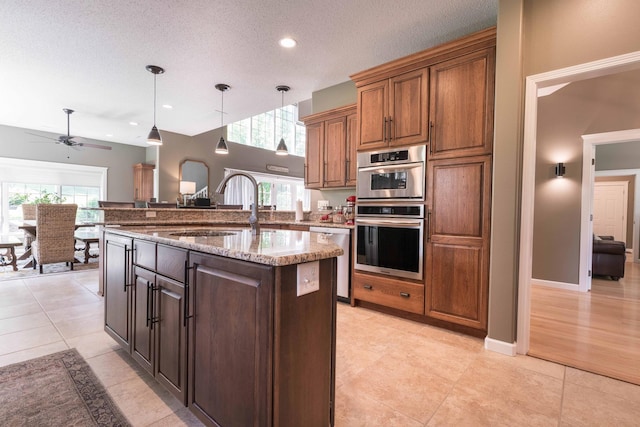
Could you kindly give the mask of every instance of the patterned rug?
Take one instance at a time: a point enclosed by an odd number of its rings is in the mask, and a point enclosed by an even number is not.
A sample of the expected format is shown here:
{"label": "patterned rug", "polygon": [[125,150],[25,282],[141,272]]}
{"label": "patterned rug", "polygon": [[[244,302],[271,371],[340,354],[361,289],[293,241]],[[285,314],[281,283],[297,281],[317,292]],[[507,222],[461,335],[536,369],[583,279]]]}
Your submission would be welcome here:
{"label": "patterned rug", "polygon": [[128,422],[111,399],[89,366],[74,348],[65,351],[10,365],[0,368],[0,424],[10,426],[130,426]]}

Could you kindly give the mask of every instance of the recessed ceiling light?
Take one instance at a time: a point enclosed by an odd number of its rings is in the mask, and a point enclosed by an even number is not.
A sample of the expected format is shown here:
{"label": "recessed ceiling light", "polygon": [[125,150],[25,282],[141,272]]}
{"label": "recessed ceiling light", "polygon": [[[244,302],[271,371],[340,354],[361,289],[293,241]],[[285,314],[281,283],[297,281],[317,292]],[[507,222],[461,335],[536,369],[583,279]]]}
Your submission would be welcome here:
{"label": "recessed ceiling light", "polygon": [[113,137],[113,134],[107,134],[104,136],[109,137]]}
{"label": "recessed ceiling light", "polygon": [[128,123],[132,126],[138,126],[138,124],[139,123],[135,122],[132,121]]}
{"label": "recessed ceiling light", "polygon": [[282,38],[279,42],[279,44],[283,47],[288,48],[292,48],[296,46],[298,44],[297,43],[294,39],[290,38]]}
{"label": "recessed ceiling light", "polygon": [[168,109],[172,109],[173,107],[174,106],[167,104],[162,105],[163,108]]}

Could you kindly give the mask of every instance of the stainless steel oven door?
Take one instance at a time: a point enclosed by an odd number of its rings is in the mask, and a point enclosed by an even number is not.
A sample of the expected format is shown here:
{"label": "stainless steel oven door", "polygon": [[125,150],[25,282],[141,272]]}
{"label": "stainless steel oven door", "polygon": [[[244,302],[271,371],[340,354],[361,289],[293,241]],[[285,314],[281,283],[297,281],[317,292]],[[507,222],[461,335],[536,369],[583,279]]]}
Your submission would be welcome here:
{"label": "stainless steel oven door", "polygon": [[399,164],[380,166],[365,167],[358,170],[357,183],[357,198],[360,200],[387,200],[391,199],[414,200],[424,200],[425,170],[423,161],[418,163]]}
{"label": "stainless steel oven door", "polygon": [[354,269],[368,271],[393,276],[419,280],[423,279],[423,253],[424,219],[384,218],[357,218],[355,224],[356,231],[355,236],[355,258]]}

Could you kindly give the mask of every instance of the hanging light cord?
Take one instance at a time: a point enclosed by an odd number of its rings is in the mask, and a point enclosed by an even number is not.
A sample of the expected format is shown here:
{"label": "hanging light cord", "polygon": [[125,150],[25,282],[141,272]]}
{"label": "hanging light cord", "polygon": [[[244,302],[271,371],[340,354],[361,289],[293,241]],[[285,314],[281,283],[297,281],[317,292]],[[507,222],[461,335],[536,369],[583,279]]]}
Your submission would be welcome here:
{"label": "hanging light cord", "polygon": [[157,75],[158,74],[154,73],[154,104],[153,108],[154,112],[154,116],[153,125],[156,126],[156,81]]}
{"label": "hanging light cord", "polygon": [[281,91],[281,138],[285,137],[284,136],[284,110],[283,112],[284,104],[284,91]]}
{"label": "hanging light cord", "polygon": [[224,102],[224,90],[221,90],[221,112],[220,110],[221,116],[221,128],[223,125],[223,120]]}

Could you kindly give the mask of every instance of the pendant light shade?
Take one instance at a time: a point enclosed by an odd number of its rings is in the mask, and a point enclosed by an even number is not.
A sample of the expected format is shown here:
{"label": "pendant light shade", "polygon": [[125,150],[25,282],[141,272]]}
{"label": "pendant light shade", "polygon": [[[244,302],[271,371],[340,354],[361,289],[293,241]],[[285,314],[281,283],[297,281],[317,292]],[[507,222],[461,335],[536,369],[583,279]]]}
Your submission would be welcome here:
{"label": "pendant light shade", "polygon": [[[221,130],[223,125],[224,103],[224,92],[230,89],[230,86],[226,84],[216,84],[215,87],[217,89],[221,92]],[[228,148],[225,140],[223,136],[221,136],[216,146],[215,151],[216,154],[228,154]]]}
{"label": "pendant light shade", "polygon": [[275,87],[281,94],[281,100],[282,98],[281,107],[281,138],[278,145],[276,149],[276,155],[284,156],[288,156],[288,149],[284,140],[284,120],[283,116],[284,98],[284,93],[290,91],[290,86],[280,85]]}
{"label": "pendant light shade", "polygon": [[158,66],[153,65],[149,65],[145,68],[154,75],[154,94],[153,111],[154,113],[153,126],[147,138],[148,144],[157,146],[162,145],[162,139],[158,129],[156,125],[156,78],[158,74],[164,74],[164,69]]}

